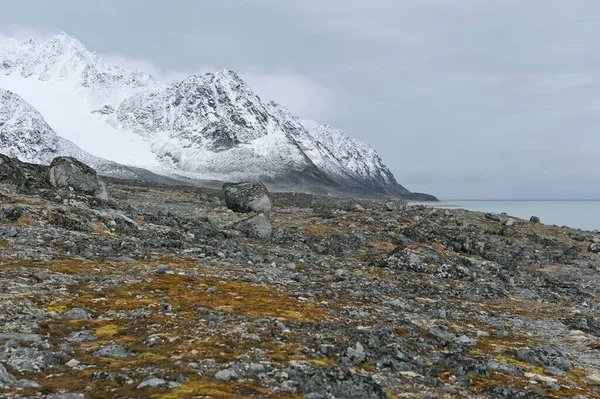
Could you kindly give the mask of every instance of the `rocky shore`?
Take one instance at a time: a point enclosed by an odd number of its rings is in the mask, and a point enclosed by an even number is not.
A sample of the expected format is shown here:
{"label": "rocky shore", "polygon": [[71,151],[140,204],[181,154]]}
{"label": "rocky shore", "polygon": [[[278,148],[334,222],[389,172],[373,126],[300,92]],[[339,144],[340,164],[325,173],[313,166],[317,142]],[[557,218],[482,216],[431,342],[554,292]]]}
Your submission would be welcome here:
{"label": "rocky shore", "polygon": [[600,398],[600,234],[495,214],[406,205],[405,201],[367,201],[297,194],[270,194],[255,184],[218,190],[156,185],[133,181],[100,181],[95,174],[71,159],[57,159],[50,168],[26,164],[2,156],[0,168],[0,398],[78,399],[83,398],[584,398]]}

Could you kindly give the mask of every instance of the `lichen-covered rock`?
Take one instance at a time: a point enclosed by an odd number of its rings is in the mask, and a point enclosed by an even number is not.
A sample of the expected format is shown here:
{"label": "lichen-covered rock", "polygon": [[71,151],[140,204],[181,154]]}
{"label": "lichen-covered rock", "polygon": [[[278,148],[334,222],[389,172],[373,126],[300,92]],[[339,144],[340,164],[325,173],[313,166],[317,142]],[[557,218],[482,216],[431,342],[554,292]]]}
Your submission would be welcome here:
{"label": "lichen-covered rock", "polygon": [[55,188],[64,189],[72,188],[74,191],[89,195],[95,195],[102,192],[102,188],[96,172],[94,169],[72,157],[57,157],[52,162],[45,177],[46,182]]}
{"label": "lichen-covered rock", "polygon": [[246,213],[257,212],[269,212],[272,206],[268,191],[262,182],[243,182],[241,183],[225,183],[223,186],[223,192],[225,196],[225,201],[229,209],[231,209],[236,212]]}

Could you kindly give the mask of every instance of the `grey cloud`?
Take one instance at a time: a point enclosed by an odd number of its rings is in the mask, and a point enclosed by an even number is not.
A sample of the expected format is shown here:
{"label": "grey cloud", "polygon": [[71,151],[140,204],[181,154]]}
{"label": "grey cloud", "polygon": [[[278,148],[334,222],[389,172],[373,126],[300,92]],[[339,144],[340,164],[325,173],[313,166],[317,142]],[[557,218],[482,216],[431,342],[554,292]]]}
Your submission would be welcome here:
{"label": "grey cloud", "polygon": [[65,30],[98,52],[117,54],[146,62],[146,67],[172,79],[190,71],[224,68],[239,71],[261,96],[287,103],[294,111],[344,129],[350,135],[370,143],[377,150],[401,182],[413,190],[430,192],[444,198],[600,198],[600,185],[594,184],[600,168],[598,123],[600,119],[600,23],[600,4],[595,0],[377,0],[311,0],[183,1],[104,0],[100,2],[24,0],[18,2],[1,0],[0,30],[33,29],[46,32]]}

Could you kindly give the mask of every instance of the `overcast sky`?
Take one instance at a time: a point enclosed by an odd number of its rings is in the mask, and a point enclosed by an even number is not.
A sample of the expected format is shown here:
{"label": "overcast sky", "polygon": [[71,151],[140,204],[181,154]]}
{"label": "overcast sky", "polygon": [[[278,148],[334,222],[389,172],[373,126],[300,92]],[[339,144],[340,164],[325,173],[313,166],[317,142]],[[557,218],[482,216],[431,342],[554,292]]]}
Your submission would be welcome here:
{"label": "overcast sky", "polygon": [[237,71],[264,100],[275,100],[287,106],[297,114],[342,128],[352,137],[367,141],[377,150],[401,184],[413,191],[428,192],[444,198],[600,198],[600,2],[596,0],[243,0],[95,0],[0,0],[0,35],[9,36],[48,35],[64,31],[80,39],[87,47],[122,63],[154,74],[160,79],[173,80],[194,72],[226,68]]}

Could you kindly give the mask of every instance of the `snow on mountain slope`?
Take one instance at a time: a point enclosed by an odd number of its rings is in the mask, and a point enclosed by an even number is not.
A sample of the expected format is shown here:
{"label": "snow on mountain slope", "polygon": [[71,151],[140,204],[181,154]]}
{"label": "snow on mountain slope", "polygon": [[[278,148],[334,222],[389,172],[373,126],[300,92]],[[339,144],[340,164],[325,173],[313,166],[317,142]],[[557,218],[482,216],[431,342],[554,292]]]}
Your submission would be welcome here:
{"label": "snow on mountain slope", "polygon": [[410,193],[398,184],[392,174],[375,151],[367,144],[350,138],[342,131],[314,121],[294,117],[288,109],[271,101],[268,105],[271,112],[278,117],[281,124],[289,131],[296,142],[303,151],[319,169],[339,178],[346,179],[346,184],[363,184],[371,185],[374,189],[384,187],[394,188],[400,193]]}
{"label": "snow on mountain slope", "polygon": [[193,75],[186,79],[166,87],[135,94],[120,105],[111,121],[115,126],[135,132],[152,143],[152,148],[161,163],[185,173],[191,173],[205,179],[221,179],[225,176],[230,179],[239,180],[249,176],[274,178],[293,170],[301,170],[311,165],[299,148],[295,147],[260,100],[234,72],[221,71],[215,74]]}
{"label": "snow on mountain slope", "polygon": [[94,157],[77,148],[74,144],[58,136],[47,123],[39,112],[17,95],[7,90],[0,89],[0,153],[16,158],[24,162],[34,163],[49,164],[53,158],[59,155],[72,155],[85,162],[95,161]]}
{"label": "snow on mountain slope", "polygon": [[62,138],[70,140],[82,149],[99,157],[126,164],[145,167],[168,175],[217,180],[267,179],[274,181],[297,181],[306,177],[311,183],[399,195],[410,193],[397,183],[375,151],[365,144],[349,138],[341,131],[293,116],[287,109],[274,103],[264,104],[236,73],[229,71],[193,75],[182,81],[164,86],[148,75],[109,65],[96,54],[90,52],[76,39],[62,33],[41,41],[0,41],[0,87],[12,90],[34,106]]}
{"label": "snow on mountain slope", "polygon": [[154,167],[159,165],[148,144],[139,136],[130,132],[115,129],[103,122],[101,114],[90,112],[106,106],[115,106],[134,92],[160,86],[152,77],[138,72],[130,72],[117,67],[107,65],[99,56],[86,50],[81,43],[65,34],[61,34],[39,42],[32,40],[23,41],[9,40],[0,41],[0,88],[8,89],[18,94],[41,113],[53,129],[62,137],[73,142],[84,150],[99,157],[130,165]]}
{"label": "snow on mountain slope", "polygon": [[76,87],[80,95],[86,99],[90,106],[97,108],[107,104],[116,105],[135,91],[160,85],[152,76],[136,71],[129,71],[116,66],[109,65],[97,54],[89,51],[76,39],[63,32],[41,41],[30,40],[22,41],[11,39],[0,41],[0,75],[18,75],[24,78],[33,78],[44,82],[59,81]]}
{"label": "snow on mountain slope", "polygon": [[143,169],[123,165],[97,157],[81,149],[71,142],[59,136],[48,124],[40,113],[22,98],[14,93],[0,88],[0,153],[18,159],[23,162],[48,165],[57,156],[72,156],[93,167],[102,175],[126,179],[135,179],[166,183],[171,181]]}

